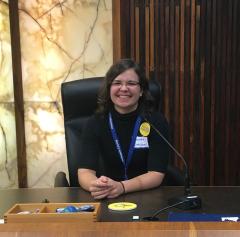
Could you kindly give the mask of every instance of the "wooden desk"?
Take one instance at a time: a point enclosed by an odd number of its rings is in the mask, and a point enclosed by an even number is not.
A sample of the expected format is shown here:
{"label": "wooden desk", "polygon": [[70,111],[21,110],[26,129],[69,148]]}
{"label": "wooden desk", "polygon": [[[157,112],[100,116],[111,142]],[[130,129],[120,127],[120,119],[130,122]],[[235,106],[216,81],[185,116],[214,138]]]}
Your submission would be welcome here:
{"label": "wooden desk", "polygon": [[38,224],[5,224],[0,226],[0,236],[9,237],[63,237],[61,236],[76,237],[82,236],[87,237],[163,237],[204,237],[240,237],[240,227],[239,223],[226,223],[212,222],[208,223],[192,222],[176,222],[178,223],[169,222],[101,222],[96,223],[68,223],[64,224],[54,223],[50,224],[46,223]]}
{"label": "wooden desk", "polygon": [[[203,223],[197,222],[167,222],[167,212],[160,214],[160,222],[136,222],[132,221],[132,216],[137,214],[140,218],[151,215],[157,210],[166,206],[169,198],[182,195],[183,187],[161,187],[156,189],[126,195],[113,200],[103,200],[102,205],[101,222],[95,223],[51,223],[6,224],[0,225],[0,236],[57,236],[112,236],[116,237],[129,236],[133,237],[136,236],[175,236],[173,237],[184,236],[240,236],[240,224],[231,222],[226,223],[218,222],[207,222]],[[41,202],[42,200],[47,199],[51,202],[87,202],[94,201],[88,193],[79,188],[55,188],[53,189],[18,189],[0,190],[1,203],[0,204],[0,214],[2,219],[4,213],[15,203]],[[239,203],[240,197],[240,187],[194,187],[193,192],[201,196],[203,204],[201,209],[192,211],[197,213],[232,214],[240,215],[240,207]],[[112,202],[118,201],[129,201],[137,203],[138,207],[137,209],[129,212],[123,213],[112,212],[108,210],[107,205]],[[173,209],[171,211],[181,212],[183,210]]]}

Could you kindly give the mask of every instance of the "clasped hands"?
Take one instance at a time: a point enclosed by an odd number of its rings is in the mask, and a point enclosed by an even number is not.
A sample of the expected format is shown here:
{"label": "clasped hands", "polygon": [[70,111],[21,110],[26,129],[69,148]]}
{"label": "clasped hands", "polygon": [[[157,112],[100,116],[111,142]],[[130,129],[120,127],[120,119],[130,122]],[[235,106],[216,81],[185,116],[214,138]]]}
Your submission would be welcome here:
{"label": "clasped hands", "polygon": [[94,199],[113,198],[115,198],[119,196],[125,192],[121,183],[113,180],[111,178],[104,176],[102,176],[96,179],[97,180],[91,181],[91,183],[89,189],[90,192]]}

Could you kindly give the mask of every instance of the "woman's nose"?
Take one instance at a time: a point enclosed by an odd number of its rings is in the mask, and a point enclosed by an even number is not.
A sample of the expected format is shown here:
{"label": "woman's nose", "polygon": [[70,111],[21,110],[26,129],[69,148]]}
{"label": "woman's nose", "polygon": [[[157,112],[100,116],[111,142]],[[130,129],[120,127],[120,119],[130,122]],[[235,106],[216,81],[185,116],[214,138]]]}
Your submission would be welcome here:
{"label": "woman's nose", "polygon": [[120,87],[120,90],[128,90],[128,87],[126,83],[122,83]]}

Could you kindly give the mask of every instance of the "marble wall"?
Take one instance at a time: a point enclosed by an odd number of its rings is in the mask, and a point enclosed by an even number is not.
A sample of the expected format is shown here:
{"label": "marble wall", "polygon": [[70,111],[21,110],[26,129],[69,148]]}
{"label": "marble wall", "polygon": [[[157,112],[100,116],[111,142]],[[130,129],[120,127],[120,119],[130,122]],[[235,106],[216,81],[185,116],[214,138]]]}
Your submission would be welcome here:
{"label": "marble wall", "polygon": [[[63,117],[61,103],[60,86],[63,82],[95,76],[103,76],[112,63],[112,0],[19,0],[20,35],[21,41],[22,64],[24,97],[27,154],[28,182],[29,187],[52,187],[55,175],[59,170],[67,171]],[[8,113],[13,114],[12,110]]]}
{"label": "marble wall", "polygon": [[18,186],[17,172],[16,137],[15,127],[14,104],[12,72],[11,46],[10,35],[9,14],[8,1],[0,1],[0,187],[3,188],[9,187],[14,188]]}

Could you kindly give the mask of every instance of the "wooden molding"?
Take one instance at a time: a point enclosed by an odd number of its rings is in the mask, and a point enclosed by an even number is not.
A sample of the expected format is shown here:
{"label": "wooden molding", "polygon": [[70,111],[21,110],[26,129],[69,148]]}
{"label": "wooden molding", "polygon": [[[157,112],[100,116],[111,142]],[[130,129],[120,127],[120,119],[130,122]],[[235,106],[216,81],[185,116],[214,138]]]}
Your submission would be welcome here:
{"label": "wooden molding", "polygon": [[16,0],[14,1],[9,1],[9,6],[10,26],[12,54],[12,58],[13,80],[14,92],[15,110],[16,132],[17,157],[18,173],[18,180],[19,188],[24,188],[28,186],[27,181],[27,173],[26,150],[25,134],[24,113],[23,89],[22,81],[22,77],[21,56],[20,39],[19,22],[18,5],[18,1]]}

